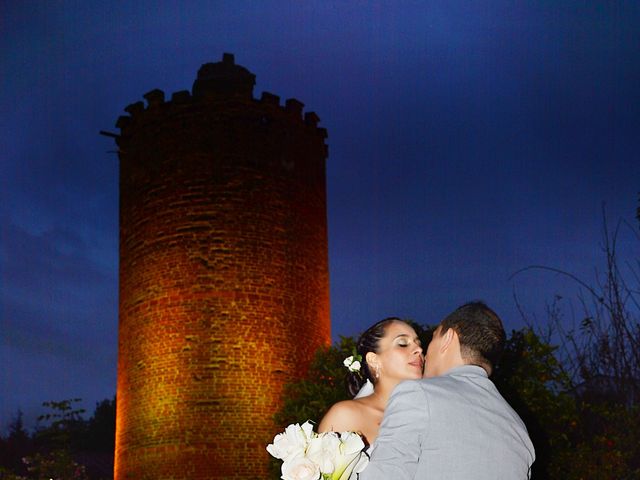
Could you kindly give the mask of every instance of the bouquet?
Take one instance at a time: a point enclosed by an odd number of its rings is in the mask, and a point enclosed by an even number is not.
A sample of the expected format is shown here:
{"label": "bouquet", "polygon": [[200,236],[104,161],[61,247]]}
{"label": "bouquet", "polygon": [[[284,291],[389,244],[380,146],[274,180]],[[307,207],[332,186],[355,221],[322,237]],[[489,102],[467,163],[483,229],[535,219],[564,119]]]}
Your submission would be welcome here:
{"label": "bouquet", "polygon": [[369,458],[364,450],[365,445],[359,434],[352,432],[330,432],[318,433],[314,432],[312,424],[307,421],[301,426],[297,424],[289,425],[284,432],[277,434],[272,443],[265,448],[273,457],[283,460],[281,471],[283,480],[343,480],[354,479],[368,464]]}

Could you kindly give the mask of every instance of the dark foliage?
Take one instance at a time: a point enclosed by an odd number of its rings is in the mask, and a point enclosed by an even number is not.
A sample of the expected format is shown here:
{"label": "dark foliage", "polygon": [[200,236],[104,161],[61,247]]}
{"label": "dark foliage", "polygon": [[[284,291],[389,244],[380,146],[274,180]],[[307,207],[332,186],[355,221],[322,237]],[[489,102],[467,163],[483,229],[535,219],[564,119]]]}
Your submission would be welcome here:
{"label": "dark foliage", "polygon": [[31,435],[24,428],[20,410],[9,428],[9,435],[5,438],[0,437],[0,479],[11,480],[38,479],[48,479],[52,478],[70,480],[94,479],[99,480],[113,478],[113,457],[115,433],[115,399],[98,402],[94,413],[88,421],[83,418],[84,410],[73,407],[81,400],[77,399],[43,402],[47,412],[39,417],[39,425]]}

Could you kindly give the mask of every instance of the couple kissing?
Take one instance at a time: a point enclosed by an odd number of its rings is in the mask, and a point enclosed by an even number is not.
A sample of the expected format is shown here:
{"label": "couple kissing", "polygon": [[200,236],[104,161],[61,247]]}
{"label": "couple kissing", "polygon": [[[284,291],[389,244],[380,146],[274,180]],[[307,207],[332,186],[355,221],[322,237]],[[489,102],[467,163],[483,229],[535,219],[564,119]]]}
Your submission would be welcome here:
{"label": "couple kissing", "polygon": [[360,336],[356,347],[357,355],[346,363],[350,371],[348,387],[353,399],[340,402],[330,408],[318,426],[318,431],[359,432],[369,446],[370,462],[359,475],[359,480],[414,479],[432,478],[490,480],[513,480],[530,478],[535,452],[524,423],[498,391],[489,377],[501,355],[506,338],[502,322],[496,313],[482,302],[470,302],[456,309],[438,325],[425,352],[415,331],[407,322],[397,318],[387,318],[373,325]]}

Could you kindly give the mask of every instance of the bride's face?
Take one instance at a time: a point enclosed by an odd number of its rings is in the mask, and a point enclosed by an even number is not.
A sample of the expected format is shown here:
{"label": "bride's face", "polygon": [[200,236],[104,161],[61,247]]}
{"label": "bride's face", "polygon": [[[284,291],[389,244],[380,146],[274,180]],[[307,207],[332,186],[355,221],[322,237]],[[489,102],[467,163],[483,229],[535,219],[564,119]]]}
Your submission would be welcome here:
{"label": "bride's face", "polygon": [[424,361],[419,338],[413,328],[406,324],[401,322],[393,322],[386,327],[385,335],[380,339],[378,351],[375,359],[380,371],[380,377],[394,381],[400,381],[408,379],[418,379],[422,377],[423,367]]}

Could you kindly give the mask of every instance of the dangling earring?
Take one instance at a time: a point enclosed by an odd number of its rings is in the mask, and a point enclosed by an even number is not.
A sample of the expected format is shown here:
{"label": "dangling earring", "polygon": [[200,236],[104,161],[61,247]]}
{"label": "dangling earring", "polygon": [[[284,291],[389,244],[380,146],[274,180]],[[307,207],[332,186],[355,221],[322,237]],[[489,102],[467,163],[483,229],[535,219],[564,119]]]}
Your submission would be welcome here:
{"label": "dangling earring", "polygon": [[378,379],[379,379],[380,375],[380,367],[381,366],[377,365],[375,367],[375,378]]}

